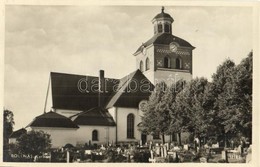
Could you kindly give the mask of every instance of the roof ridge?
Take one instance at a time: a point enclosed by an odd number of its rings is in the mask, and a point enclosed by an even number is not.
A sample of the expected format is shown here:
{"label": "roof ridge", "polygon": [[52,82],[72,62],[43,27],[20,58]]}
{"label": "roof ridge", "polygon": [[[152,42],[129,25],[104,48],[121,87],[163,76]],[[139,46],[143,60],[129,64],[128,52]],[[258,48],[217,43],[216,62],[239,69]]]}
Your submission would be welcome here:
{"label": "roof ridge", "polygon": [[[119,80],[123,82],[120,88],[119,89],[126,83],[128,82],[126,81],[128,81],[133,78],[133,77],[139,69],[136,70],[130,73],[124,77]],[[123,80],[126,79],[125,81]]]}
{"label": "roof ridge", "polygon": [[[138,48],[134,54],[141,50],[142,46],[146,47],[150,45],[154,42],[154,41],[153,40],[153,37],[154,38],[158,38],[159,36],[163,34],[164,33],[159,33],[155,34],[144,43]],[[151,44],[148,44],[146,43],[150,43]],[[155,41],[157,39],[154,39]],[[152,42],[149,41],[152,41]]]}
{"label": "roof ridge", "polygon": [[[176,40],[173,38],[176,38],[180,41],[174,41],[177,42],[180,46],[189,47],[193,47],[191,48],[195,47],[191,45],[188,41],[183,39],[180,37],[176,36],[172,34],[163,32],[163,33],[154,34],[153,36],[139,47],[134,54],[134,56],[137,52],[141,51],[142,47],[143,46],[148,47],[146,46],[150,46],[150,45],[155,43],[158,42],[158,38],[160,38],[160,37],[165,35],[170,36],[174,39],[172,40]],[[173,39],[171,39],[167,38],[169,39],[164,39],[164,43],[166,41],[170,42],[169,41],[175,42],[171,40]]]}
{"label": "roof ridge", "polygon": [[[117,91],[116,93],[115,91],[115,95],[114,93],[111,98],[108,102],[106,106],[106,108],[108,108],[114,104],[117,102],[117,101],[122,95],[125,91],[125,90],[128,85],[127,83],[129,83],[129,82],[138,72],[139,71],[140,73],[140,70],[138,69],[136,70],[125,77],[130,76],[129,79],[127,79],[124,83]],[[112,101],[113,99],[114,101],[114,102]],[[113,104],[111,104],[112,102]]]}
{"label": "roof ridge", "polygon": [[[69,117],[71,120],[75,115],[77,117],[86,113],[98,107],[94,107],[88,110],[86,110],[76,114]],[[75,117],[75,119],[76,119],[76,118]]]}
{"label": "roof ridge", "polygon": [[[50,74],[65,75],[75,76],[88,77],[99,78],[99,76],[89,75],[80,74],[70,73],[55,72],[53,72],[51,70]],[[120,80],[120,79],[113,78],[109,77],[105,77],[105,79]]]}
{"label": "roof ridge", "polygon": [[[114,126],[115,123],[112,116],[109,113],[107,109],[100,107],[95,107],[83,113],[85,114],[80,115],[74,119],[73,123],[74,122],[79,125],[99,125]],[[89,112],[90,110],[92,112]],[[89,116],[88,114],[89,113]]]}
{"label": "roof ridge", "polygon": [[[33,126],[40,127],[44,126],[51,127],[58,127],[75,128],[79,128],[77,124],[76,124],[69,118],[65,116],[55,112],[51,111],[50,112],[42,114],[42,115],[35,117],[31,123],[26,126],[27,127]],[[49,117],[47,116],[47,117],[44,115],[49,115],[50,114],[55,114]],[[58,121],[59,123],[56,122]]]}

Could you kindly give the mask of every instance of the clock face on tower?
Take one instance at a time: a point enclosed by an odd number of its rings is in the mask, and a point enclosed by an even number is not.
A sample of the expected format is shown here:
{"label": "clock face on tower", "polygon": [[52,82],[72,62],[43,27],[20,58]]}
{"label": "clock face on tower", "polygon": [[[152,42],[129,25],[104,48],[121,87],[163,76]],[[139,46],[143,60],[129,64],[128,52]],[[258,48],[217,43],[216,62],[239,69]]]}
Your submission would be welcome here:
{"label": "clock face on tower", "polygon": [[170,43],[169,48],[171,52],[176,52],[177,51],[177,47],[179,47],[174,43]]}

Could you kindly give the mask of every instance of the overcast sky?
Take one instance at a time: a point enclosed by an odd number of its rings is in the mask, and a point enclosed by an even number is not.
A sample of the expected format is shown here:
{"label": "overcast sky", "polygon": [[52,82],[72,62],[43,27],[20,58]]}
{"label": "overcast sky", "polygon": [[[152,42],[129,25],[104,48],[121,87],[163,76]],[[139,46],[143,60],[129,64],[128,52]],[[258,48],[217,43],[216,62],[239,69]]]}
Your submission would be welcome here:
{"label": "overcast sky", "polygon": [[[153,26],[151,22],[154,16],[161,11],[161,6],[155,6],[151,7],[145,6],[115,6],[86,6],[82,7],[76,6],[6,6],[5,29],[5,87],[4,102],[5,108],[12,110],[14,112],[15,126],[15,130],[26,126],[37,116],[43,113],[44,105],[50,71],[76,74],[93,75],[98,75],[98,71],[101,69],[105,70],[105,77],[121,78],[136,69],[135,64],[135,57],[132,55],[141,44],[149,39],[153,36]],[[252,50],[253,46],[252,38],[253,24],[253,11],[251,7],[203,7],[165,6],[165,12],[170,14],[174,19],[173,28],[173,34],[186,40],[196,47],[193,53],[193,77],[205,77],[210,80],[212,74],[216,71],[216,67],[220,64],[228,57],[238,63]]]}

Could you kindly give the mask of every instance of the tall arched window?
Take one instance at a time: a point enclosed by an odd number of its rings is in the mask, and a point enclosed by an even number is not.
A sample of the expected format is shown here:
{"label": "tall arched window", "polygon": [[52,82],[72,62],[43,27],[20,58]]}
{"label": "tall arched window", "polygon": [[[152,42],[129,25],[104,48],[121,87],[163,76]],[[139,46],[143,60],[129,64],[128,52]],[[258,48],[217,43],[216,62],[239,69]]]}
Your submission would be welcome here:
{"label": "tall arched window", "polygon": [[139,67],[141,72],[145,71],[144,70],[143,63],[143,61],[140,62],[140,67]]}
{"label": "tall arched window", "polygon": [[166,57],[164,59],[164,68],[170,68],[170,67],[171,61],[170,63],[170,58]]}
{"label": "tall arched window", "polygon": [[166,26],[164,28],[164,32],[169,33],[170,31],[170,25],[168,24],[163,25]]}
{"label": "tall arched window", "polygon": [[148,57],[147,56],[146,63],[146,70],[149,70],[150,68],[150,61]]}
{"label": "tall arched window", "polygon": [[176,60],[176,69],[180,69],[181,67],[181,61],[178,57]]}
{"label": "tall arched window", "polygon": [[134,115],[132,114],[128,114],[127,119],[127,138],[134,138]]}
{"label": "tall arched window", "polygon": [[92,141],[98,141],[98,131],[97,130],[93,130],[92,133]]}
{"label": "tall arched window", "polygon": [[162,33],[162,24],[160,24],[162,23],[158,24],[158,33]]}

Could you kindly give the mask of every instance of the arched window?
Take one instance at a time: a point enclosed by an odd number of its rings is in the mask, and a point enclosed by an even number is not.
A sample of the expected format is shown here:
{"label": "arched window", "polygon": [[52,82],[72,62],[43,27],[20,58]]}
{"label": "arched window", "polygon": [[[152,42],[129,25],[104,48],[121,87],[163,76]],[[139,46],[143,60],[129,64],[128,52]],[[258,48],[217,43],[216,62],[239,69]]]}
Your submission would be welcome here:
{"label": "arched window", "polygon": [[148,57],[146,60],[146,70],[149,70],[150,68],[150,61]]}
{"label": "arched window", "polygon": [[164,32],[169,33],[170,31],[170,25],[169,24],[165,24],[164,31]]}
{"label": "arched window", "polygon": [[134,115],[132,114],[128,114],[127,119],[127,138],[134,138]]}
{"label": "arched window", "polygon": [[176,69],[181,69],[181,61],[178,57],[176,60]]}
{"label": "arched window", "polygon": [[158,24],[158,33],[162,33],[162,24],[160,24],[162,23]]}
{"label": "arched window", "polygon": [[157,32],[157,27],[158,26],[154,25],[154,34],[158,33]]}
{"label": "arched window", "polygon": [[171,61],[170,63],[170,58],[166,57],[164,59],[164,68],[170,68],[170,67]]}
{"label": "arched window", "polygon": [[140,62],[140,67],[139,67],[141,72],[145,71],[144,70],[143,63],[143,61]]}
{"label": "arched window", "polygon": [[92,133],[92,141],[98,141],[98,131],[97,130],[93,130]]}

